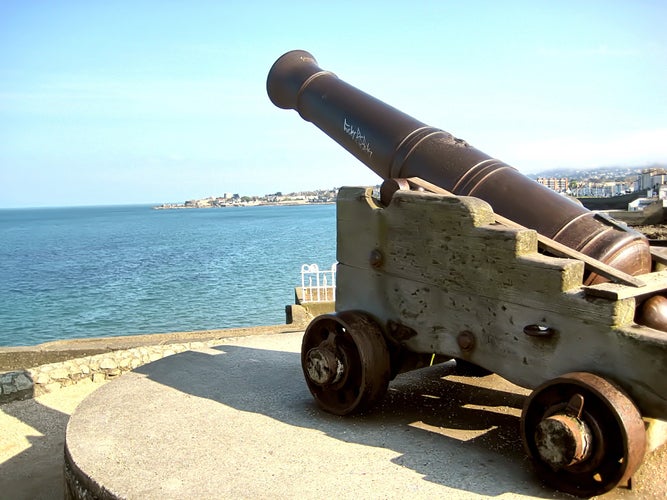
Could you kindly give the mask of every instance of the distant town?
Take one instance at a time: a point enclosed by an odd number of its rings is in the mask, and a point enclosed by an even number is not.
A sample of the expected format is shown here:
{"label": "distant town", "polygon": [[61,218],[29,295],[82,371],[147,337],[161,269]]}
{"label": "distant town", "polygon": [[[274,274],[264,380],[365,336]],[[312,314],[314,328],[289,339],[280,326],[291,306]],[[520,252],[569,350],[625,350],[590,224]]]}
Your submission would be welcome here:
{"label": "distant town", "polygon": [[[661,186],[667,186],[667,165],[656,164],[649,167],[616,167],[551,169],[535,174],[531,174],[527,176],[558,192],[579,198],[593,197],[598,198],[605,198],[640,192],[646,197],[657,196]],[[273,205],[335,204],[338,188],[286,193],[278,192],[261,196],[252,196],[230,193],[199,199],[188,200],[183,203],[166,203],[153,207],[157,209],[181,209],[214,208]]]}
{"label": "distant town", "polygon": [[656,164],[649,167],[619,167],[553,169],[530,175],[529,177],[546,186],[558,192],[578,198],[594,197],[599,198],[605,198],[640,192],[642,196],[650,197],[657,196],[661,186],[667,185],[667,165],[661,164]]}
{"label": "distant town", "polygon": [[179,209],[241,207],[246,206],[277,205],[329,204],[335,203],[338,190],[336,187],[331,189],[323,189],[311,191],[297,192],[285,194],[278,192],[261,196],[251,196],[228,193],[218,196],[212,196],[205,198],[188,200],[181,204],[173,203],[168,203],[156,206],[155,209]]}

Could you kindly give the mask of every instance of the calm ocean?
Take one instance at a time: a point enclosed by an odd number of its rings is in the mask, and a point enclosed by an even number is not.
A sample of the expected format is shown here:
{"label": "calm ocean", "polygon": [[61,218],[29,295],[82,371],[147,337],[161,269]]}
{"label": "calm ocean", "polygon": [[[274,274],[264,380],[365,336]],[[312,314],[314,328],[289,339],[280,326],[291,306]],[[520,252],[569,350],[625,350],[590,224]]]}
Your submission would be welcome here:
{"label": "calm ocean", "polygon": [[130,206],[0,210],[0,346],[31,345],[53,340],[280,324],[285,322],[284,306],[294,302],[294,286],[300,286],[300,265],[313,263],[328,269],[335,260],[335,205],[306,205],[174,210],[154,210],[149,206]]}

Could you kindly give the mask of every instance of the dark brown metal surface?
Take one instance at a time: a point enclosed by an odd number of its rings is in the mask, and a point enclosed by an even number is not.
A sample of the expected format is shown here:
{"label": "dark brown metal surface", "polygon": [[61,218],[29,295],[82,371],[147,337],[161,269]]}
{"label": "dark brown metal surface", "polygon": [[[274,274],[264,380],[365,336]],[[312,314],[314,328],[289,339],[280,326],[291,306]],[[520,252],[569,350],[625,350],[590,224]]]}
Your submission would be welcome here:
{"label": "dark brown metal surface", "polygon": [[[280,108],[296,110],[303,119],[313,123],[383,179],[419,177],[461,196],[475,196],[487,201],[495,212],[567,246],[631,275],[643,274],[651,271],[651,258],[647,239],[636,231],[622,229],[597,218],[585,208],[526,177],[510,166],[491,157],[444,131],[427,125],[348,84],[332,73],[321,69],[312,55],[305,51],[297,50],[284,55],[275,62],[268,75],[267,90],[271,101]],[[588,285],[605,279],[593,273],[587,279]]]}
{"label": "dark brown metal surface", "polygon": [[657,295],[648,299],[640,306],[636,320],[640,324],[659,330],[667,332],[667,298],[661,295]]}

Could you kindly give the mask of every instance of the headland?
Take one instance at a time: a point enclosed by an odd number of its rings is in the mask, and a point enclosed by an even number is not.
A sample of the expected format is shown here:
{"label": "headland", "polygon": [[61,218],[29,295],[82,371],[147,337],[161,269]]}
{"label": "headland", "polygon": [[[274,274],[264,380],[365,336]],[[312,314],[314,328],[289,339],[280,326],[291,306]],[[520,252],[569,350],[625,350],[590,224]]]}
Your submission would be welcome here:
{"label": "headland", "polygon": [[338,188],[333,189],[296,192],[285,194],[281,192],[259,196],[251,196],[228,193],[218,196],[211,196],[204,198],[188,200],[182,203],[165,203],[152,208],[159,210],[170,209],[220,208],[256,206],[270,205],[268,206],[283,205],[330,204],[334,204],[336,199]]}

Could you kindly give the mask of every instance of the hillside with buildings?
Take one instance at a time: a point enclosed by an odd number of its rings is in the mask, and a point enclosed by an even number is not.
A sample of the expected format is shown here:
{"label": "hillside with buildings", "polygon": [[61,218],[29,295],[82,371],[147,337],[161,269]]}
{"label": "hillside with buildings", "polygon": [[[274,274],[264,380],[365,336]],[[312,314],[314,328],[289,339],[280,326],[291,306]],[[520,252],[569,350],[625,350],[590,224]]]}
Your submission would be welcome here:
{"label": "hillside with buildings", "polygon": [[552,169],[528,176],[556,191],[579,198],[590,197],[605,198],[634,193],[649,197],[658,195],[661,186],[667,184],[667,165],[656,164],[650,167],[606,167],[587,169],[580,168]]}
{"label": "hillside with buildings", "polygon": [[554,170],[531,176],[538,182],[556,191],[576,198],[588,209],[607,213],[615,219],[634,227],[652,239],[665,239],[667,235],[667,228],[664,224],[667,205],[667,169],[662,165],[656,165],[649,168],[612,168],[588,170]]}

